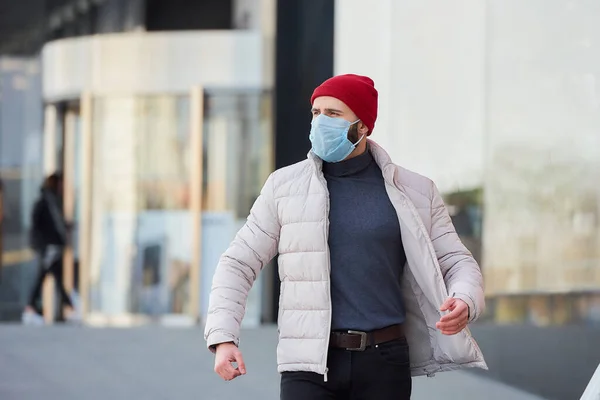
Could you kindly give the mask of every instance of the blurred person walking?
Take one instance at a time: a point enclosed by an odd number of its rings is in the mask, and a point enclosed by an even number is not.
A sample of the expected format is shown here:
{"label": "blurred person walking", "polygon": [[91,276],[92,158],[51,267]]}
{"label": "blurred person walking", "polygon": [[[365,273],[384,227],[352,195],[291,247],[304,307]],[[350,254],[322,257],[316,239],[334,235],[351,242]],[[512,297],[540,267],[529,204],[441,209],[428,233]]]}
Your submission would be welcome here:
{"label": "blurred person walking", "polygon": [[31,246],[38,256],[40,264],[39,273],[31,293],[28,304],[23,312],[22,321],[26,324],[43,324],[44,322],[36,307],[36,303],[40,300],[42,287],[47,274],[54,275],[56,287],[59,291],[61,299],[61,307],[65,308],[65,316],[68,321],[78,320],[71,301],[63,283],[63,251],[67,241],[69,227],[63,216],[62,207],[63,178],[60,173],[54,173],[46,178],[40,192],[40,196],[34,206],[32,214],[32,223],[30,235]]}
{"label": "blurred person walking", "polygon": [[208,347],[215,353],[215,372],[227,381],[247,373],[239,348],[240,330],[249,290],[260,271],[277,253],[281,283],[279,314],[278,370],[281,374],[280,394],[282,400],[359,399],[372,400],[411,399],[412,377],[469,367],[487,368],[483,356],[467,328],[484,310],[483,280],[479,266],[459,238],[438,189],[431,180],[394,164],[383,148],[368,138],[373,132],[377,115],[378,93],[371,78],[355,75],[342,75],[331,78],[315,89],[312,98],[311,150],[306,160],[278,170],[270,175],[252,209],[246,223],[221,258],[214,275],[205,334]]}

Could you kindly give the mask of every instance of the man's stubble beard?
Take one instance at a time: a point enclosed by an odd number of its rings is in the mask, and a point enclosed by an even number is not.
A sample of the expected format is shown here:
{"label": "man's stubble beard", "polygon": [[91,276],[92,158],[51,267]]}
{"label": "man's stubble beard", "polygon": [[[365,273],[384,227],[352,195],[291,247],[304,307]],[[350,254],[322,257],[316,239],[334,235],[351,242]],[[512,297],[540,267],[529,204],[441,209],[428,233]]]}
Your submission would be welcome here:
{"label": "man's stubble beard", "polygon": [[354,144],[355,144],[358,142],[359,138],[358,128],[358,124],[354,124],[349,128],[347,136],[349,141]]}

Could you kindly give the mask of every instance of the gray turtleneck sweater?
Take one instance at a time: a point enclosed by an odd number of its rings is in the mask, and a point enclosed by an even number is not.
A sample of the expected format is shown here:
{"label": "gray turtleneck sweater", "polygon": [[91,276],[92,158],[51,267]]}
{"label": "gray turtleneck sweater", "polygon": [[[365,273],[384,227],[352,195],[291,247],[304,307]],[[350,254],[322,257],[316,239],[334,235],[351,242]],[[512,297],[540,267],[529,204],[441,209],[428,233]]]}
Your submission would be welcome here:
{"label": "gray turtleneck sweater", "polygon": [[374,160],[370,152],[367,151],[361,155],[338,163],[323,163],[323,170],[330,195],[330,215],[329,241],[331,265],[332,329],[369,331],[404,322],[405,312],[401,290],[401,281],[406,258],[401,239],[401,233],[397,215],[386,192],[382,172]]}

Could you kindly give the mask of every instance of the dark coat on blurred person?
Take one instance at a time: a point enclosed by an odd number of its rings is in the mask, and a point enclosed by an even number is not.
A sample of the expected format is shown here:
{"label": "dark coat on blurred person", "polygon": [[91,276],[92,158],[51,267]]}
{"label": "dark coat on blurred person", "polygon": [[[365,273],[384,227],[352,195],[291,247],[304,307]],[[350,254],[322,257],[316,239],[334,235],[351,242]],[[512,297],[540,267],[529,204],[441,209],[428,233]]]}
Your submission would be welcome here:
{"label": "dark coat on blurred person", "polygon": [[40,191],[40,195],[34,206],[32,214],[32,222],[30,234],[30,245],[37,253],[42,253],[47,246],[52,245],[63,247],[66,243],[67,225],[64,219],[62,208],[62,202],[60,196],[60,182],[62,178],[59,174],[52,174],[45,182]]}

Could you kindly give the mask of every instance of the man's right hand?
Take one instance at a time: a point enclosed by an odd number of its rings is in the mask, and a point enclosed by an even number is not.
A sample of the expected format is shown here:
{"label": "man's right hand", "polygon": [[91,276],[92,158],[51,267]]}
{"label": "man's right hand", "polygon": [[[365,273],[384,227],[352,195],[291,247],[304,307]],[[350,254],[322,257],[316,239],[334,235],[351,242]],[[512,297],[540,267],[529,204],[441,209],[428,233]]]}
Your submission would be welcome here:
{"label": "man's right hand", "polygon": [[[241,353],[236,345],[232,343],[222,343],[216,346],[215,368],[214,369],[217,374],[226,381],[232,380],[241,375],[247,374],[246,373],[245,365]],[[237,364],[237,368],[231,364],[235,362]]]}

